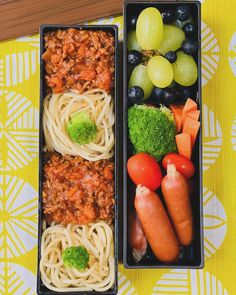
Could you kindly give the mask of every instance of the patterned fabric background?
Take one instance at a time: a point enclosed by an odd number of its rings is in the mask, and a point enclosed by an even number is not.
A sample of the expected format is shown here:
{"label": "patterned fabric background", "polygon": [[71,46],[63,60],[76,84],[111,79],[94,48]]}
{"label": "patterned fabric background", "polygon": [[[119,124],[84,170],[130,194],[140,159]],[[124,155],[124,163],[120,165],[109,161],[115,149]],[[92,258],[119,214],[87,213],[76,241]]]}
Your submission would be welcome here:
{"label": "patterned fabric background", "polygon": [[[235,194],[236,188],[236,96],[236,19],[234,15],[235,4],[229,0],[204,0],[202,7],[202,68],[203,90],[203,158],[204,180],[204,218],[205,266],[204,270],[126,270],[120,264],[119,271],[119,294],[158,295],[184,294],[193,295],[236,295],[236,198]],[[38,151],[39,78],[39,36],[31,36],[0,43],[0,294],[35,294],[36,279],[37,229]],[[94,23],[110,23],[119,25],[119,36],[122,40],[122,16],[105,20],[99,20]]]}

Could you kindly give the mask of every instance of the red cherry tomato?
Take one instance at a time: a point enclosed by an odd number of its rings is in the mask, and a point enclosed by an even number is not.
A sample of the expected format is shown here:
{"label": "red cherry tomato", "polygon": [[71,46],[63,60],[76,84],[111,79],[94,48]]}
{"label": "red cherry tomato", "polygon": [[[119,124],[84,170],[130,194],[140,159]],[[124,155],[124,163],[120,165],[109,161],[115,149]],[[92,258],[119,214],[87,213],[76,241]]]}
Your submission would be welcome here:
{"label": "red cherry tomato", "polygon": [[135,155],[130,157],[127,163],[127,167],[129,176],[136,185],[140,184],[147,187],[148,188],[153,191],[160,187],[162,176],[161,170],[159,165],[155,158],[146,153],[139,153]]}
{"label": "red cherry tomato", "polygon": [[170,164],[174,164],[176,168],[176,170],[186,178],[190,178],[194,175],[195,171],[195,168],[192,162],[186,157],[179,154],[173,153],[169,153],[171,154],[166,155],[162,161],[162,164],[165,169],[167,169],[167,165]]}

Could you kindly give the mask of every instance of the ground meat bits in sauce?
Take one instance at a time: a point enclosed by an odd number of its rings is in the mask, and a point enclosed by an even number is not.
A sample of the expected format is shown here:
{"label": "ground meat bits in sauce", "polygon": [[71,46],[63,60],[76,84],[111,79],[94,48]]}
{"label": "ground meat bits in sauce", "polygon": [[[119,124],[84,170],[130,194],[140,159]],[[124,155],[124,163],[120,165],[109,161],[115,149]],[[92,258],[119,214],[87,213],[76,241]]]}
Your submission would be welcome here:
{"label": "ground meat bits in sauce", "polygon": [[72,28],[65,30],[59,30],[47,33],[44,38],[46,51],[44,53],[42,57],[45,62],[46,76],[46,81],[48,86],[51,87],[54,93],[58,93],[63,92],[67,89],[76,89],[81,93],[87,90],[97,88],[101,88],[109,92],[111,88],[112,84],[114,69],[114,37],[109,33],[101,31],[79,30]]}
{"label": "ground meat bits in sauce", "polygon": [[90,162],[79,157],[66,156],[62,156],[56,153],[47,154],[48,159],[44,167],[43,198],[43,207],[47,222],[50,223],[53,221],[66,225],[70,223],[77,224],[85,224],[98,221],[99,220],[103,220],[110,224],[112,223],[114,212],[114,206],[115,202],[114,197],[114,182],[113,178],[114,164],[111,160],[102,160],[94,162]]}

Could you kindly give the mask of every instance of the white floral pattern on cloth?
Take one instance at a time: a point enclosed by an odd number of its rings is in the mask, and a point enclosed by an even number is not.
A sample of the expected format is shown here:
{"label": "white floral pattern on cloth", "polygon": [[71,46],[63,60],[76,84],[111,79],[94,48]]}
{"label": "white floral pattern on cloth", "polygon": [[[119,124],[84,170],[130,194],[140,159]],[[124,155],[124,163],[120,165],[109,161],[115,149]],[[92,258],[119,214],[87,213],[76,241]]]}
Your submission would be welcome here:
{"label": "white floral pattern on cloth", "polygon": [[6,54],[4,58],[0,60],[0,87],[10,87],[15,86],[24,82],[25,81],[29,80],[30,77],[37,72],[37,68],[39,67],[39,49],[35,47],[35,49],[23,51],[24,52],[12,53]]}
{"label": "white floral pattern on cloth", "polygon": [[2,262],[0,264],[0,294],[3,295],[35,295],[36,293],[36,278],[34,274],[30,271],[24,267],[18,264],[5,262],[6,263]]}
{"label": "white floral pattern on cloth", "polygon": [[217,70],[220,57],[219,51],[220,51],[217,39],[216,38],[210,27],[203,21],[202,20],[201,26],[202,24],[201,35],[201,41],[202,61],[201,59],[202,65],[202,84],[203,86],[207,84],[210,79],[212,78],[216,71]]}
{"label": "white floral pattern on cloth", "polygon": [[222,284],[222,282],[213,275],[206,271],[200,270],[180,270],[176,269],[170,271],[162,276],[161,279],[156,282],[156,286],[154,286],[152,295],[196,295],[228,295],[227,291]]}
{"label": "white floral pattern on cloth", "polygon": [[22,42],[27,44],[33,47],[39,48],[40,46],[40,38],[37,34],[36,36],[30,36],[20,37],[15,40],[18,42]]}
{"label": "white floral pattern on cloth", "polygon": [[209,109],[207,105],[204,104],[202,109],[203,113],[202,115],[203,119],[202,134],[203,132],[203,171],[205,171],[211,167],[216,161],[221,151],[222,143],[222,132],[220,124],[213,111]]}
{"label": "white floral pattern on cloth", "polygon": [[38,109],[33,106],[32,101],[24,96],[13,91],[4,90],[0,90],[1,115],[0,118],[0,144],[1,148],[0,153],[0,171],[6,171],[15,170],[23,167],[29,163],[38,156],[38,139],[39,117]]}
{"label": "white floral pattern on cloth", "polygon": [[233,150],[236,151],[236,115],[233,120],[231,131],[231,142]]}
{"label": "white floral pattern on cloth", "polygon": [[222,204],[215,194],[211,191],[206,188],[203,188],[203,204],[204,226],[204,250],[205,258],[208,258],[215,254],[222,244],[225,238],[227,230],[226,213]]}
{"label": "white floral pattern on cloth", "polygon": [[7,176],[0,175],[0,258],[10,258],[19,256],[31,250],[37,245],[38,209],[38,200],[37,193],[31,185],[14,176],[6,175]]}
{"label": "white floral pattern on cloth", "polygon": [[137,294],[134,287],[132,285],[130,281],[130,280],[127,279],[125,275],[124,275],[120,272],[118,272],[118,295],[137,295]]}
{"label": "white floral pattern on cloth", "polygon": [[228,57],[229,61],[230,67],[235,77],[236,77],[236,32],[235,32],[232,37],[229,45],[229,59]]}

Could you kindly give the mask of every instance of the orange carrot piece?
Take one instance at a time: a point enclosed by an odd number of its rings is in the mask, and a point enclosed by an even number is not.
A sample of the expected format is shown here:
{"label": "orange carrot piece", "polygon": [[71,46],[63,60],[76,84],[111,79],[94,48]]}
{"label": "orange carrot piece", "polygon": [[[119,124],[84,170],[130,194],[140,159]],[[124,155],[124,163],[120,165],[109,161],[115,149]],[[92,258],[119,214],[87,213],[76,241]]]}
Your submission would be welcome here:
{"label": "orange carrot piece", "polygon": [[186,117],[188,117],[192,119],[193,120],[198,121],[200,116],[200,110],[193,110],[195,111],[188,112],[186,115]]}
{"label": "orange carrot piece", "polygon": [[191,118],[193,120],[198,121],[200,116],[200,110],[196,110],[188,112],[187,111],[185,118],[183,118],[182,126],[184,125],[186,117]]}
{"label": "orange carrot piece", "polygon": [[191,159],[192,151],[191,135],[187,133],[182,133],[175,136],[178,152],[180,154],[190,159]]}
{"label": "orange carrot piece", "polygon": [[188,98],[184,106],[182,114],[182,127],[183,127],[187,113],[197,110],[197,106],[196,101],[195,103],[192,99]]}
{"label": "orange carrot piece", "polygon": [[195,101],[190,98],[188,98],[184,106],[183,113],[184,114],[188,113],[186,112],[197,110],[197,105]]}
{"label": "orange carrot piece", "polygon": [[185,105],[180,104],[178,105],[170,105],[170,109],[173,113],[175,122],[176,123],[177,131],[178,132],[180,132],[181,131],[182,113],[184,106]]}
{"label": "orange carrot piece", "polygon": [[183,128],[183,133],[187,133],[191,135],[191,139],[192,147],[193,147],[197,137],[198,131],[200,127],[200,122],[194,120],[188,117],[186,117],[185,122]]}

